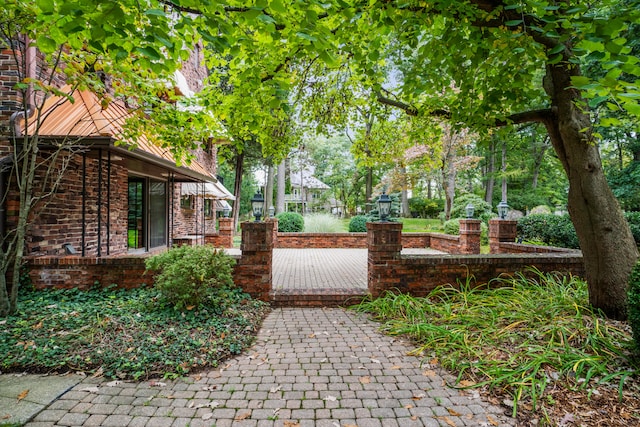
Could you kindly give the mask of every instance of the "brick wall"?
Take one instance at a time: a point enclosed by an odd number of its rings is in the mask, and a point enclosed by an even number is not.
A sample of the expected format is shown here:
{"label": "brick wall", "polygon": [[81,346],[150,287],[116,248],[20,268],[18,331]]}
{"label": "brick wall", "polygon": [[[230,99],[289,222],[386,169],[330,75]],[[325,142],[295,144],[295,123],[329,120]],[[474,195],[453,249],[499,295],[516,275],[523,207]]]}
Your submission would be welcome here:
{"label": "brick wall", "polygon": [[483,255],[402,255],[400,241],[401,228],[391,223],[367,223],[369,244],[368,267],[369,292],[376,298],[389,289],[418,296],[425,296],[438,285],[449,284],[456,286],[470,278],[475,285],[487,283],[496,277],[513,275],[517,273],[536,275],[529,270],[533,266],[541,272],[557,272],[579,276],[584,276],[584,260],[579,252],[548,254],[505,254]]}
{"label": "brick wall", "polygon": [[87,290],[95,286],[107,286],[115,284],[119,287],[128,289],[153,284],[153,278],[151,274],[145,274],[144,257],[90,257],[66,256],[64,257],[47,257],[27,258],[30,277],[35,287],[41,289],[50,287],[63,288],[77,288]]}
{"label": "brick wall", "polygon": [[[127,170],[122,166],[113,163],[109,169],[106,159],[100,162],[97,158],[86,156],[84,169],[82,154],[73,154],[68,159],[68,165],[63,170],[59,165],[64,160],[59,160],[58,167],[54,169],[53,175],[43,186],[45,170],[40,168],[37,173],[37,186],[34,195],[43,199],[32,208],[29,223],[30,230],[25,240],[26,246],[26,255],[64,255],[63,244],[69,243],[81,254],[83,230],[85,241],[85,255],[90,256],[98,256],[98,235],[100,231],[100,255],[114,255],[127,253]],[[14,189],[7,202],[7,228],[11,229],[16,224],[19,205]],[[61,176],[60,184],[52,192],[51,180]],[[83,200],[83,182],[86,195]],[[83,219],[83,201],[84,199],[84,222]]]}

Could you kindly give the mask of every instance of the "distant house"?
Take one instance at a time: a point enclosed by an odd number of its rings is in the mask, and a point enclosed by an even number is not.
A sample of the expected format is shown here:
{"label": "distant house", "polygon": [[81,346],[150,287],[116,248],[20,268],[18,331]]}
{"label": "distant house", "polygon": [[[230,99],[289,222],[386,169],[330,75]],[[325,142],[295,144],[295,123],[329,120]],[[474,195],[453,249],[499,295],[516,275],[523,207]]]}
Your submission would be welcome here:
{"label": "distant house", "polygon": [[[26,256],[77,254],[89,257],[98,257],[145,253],[171,246],[173,239],[187,237],[198,239],[207,234],[216,233],[216,214],[233,195],[216,179],[216,149],[213,143],[195,153],[195,160],[183,166],[176,166],[176,160],[168,150],[157,146],[144,136],[139,138],[135,147],[121,146],[124,123],[129,114],[125,103],[115,100],[104,106],[98,96],[88,91],[77,91],[72,94],[73,103],[66,97],[51,97],[46,101],[39,130],[32,119],[26,129],[24,119],[13,122],[19,135],[32,135],[37,132],[42,142],[42,151],[52,150],[60,141],[78,141],[66,153],[64,168],[59,164],[50,165],[64,171],[57,186],[47,182],[38,182],[38,195],[54,192],[36,205],[30,223],[30,231],[26,238]],[[0,127],[9,129],[11,116],[22,103],[10,82],[17,83],[17,73],[9,61],[0,62]],[[0,210],[1,232],[9,232],[16,222],[17,207],[15,183],[8,169],[1,177],[0,187],[9,189],[8,197]],[[183,71],[186,75],[179,85],[190,85],[197,90],[206,72],[193,65],[201,60],[185,64]],[[3,163],[10,166],[13,146],[5,133],[0,139],[0,151]],[[38,62],[38,55],[32,55],[30,60]],[[64,82],[60,78],[58,87],[63,88]],[[9,55],[5,48],[2,55]]]}
{"label": "distant house", "polygon": [[308,212],[325,211],[329,211],[332,207],[327,203],[326,192],[331,188],[313,175],[314,170],[311,166],[307,166],[300,169],[290,168],[289,179],[291,190],[290,194],[285,195],[285,211]]}

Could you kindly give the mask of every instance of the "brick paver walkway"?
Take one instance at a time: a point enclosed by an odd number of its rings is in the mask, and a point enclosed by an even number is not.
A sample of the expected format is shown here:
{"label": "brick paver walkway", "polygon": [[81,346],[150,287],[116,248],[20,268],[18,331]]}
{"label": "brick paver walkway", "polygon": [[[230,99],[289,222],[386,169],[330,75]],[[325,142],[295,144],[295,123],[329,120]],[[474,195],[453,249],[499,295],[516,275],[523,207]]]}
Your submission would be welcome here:
{"label": "brick paver walkway", "polygon": [[376,324],[356,314],[339,309],[282,308],[273,310],[264,323],[255,345],[245,353],[214,370],[171,381],[117,382],[100,379],[87,379],[62,396],[38,415],[28,426],[147,426],[151,427],[212,426],[324,426],[328,427],[429,426],[515,426],[515,421],[505,416],[503,409],[483,401],[477,393],[450,388],[446,384],[455,381],[437,367],[421,363],[420,359],[406,355],[412,347],[404,341],[378,333]]}
{"label": "brick paver walkway", "polygon": [[[368,254],[367,249],[346,249],[342,248],[320,249],[293,249],[279,248],[273,250],[273,290],[340,289],[358,289],[367,290],[367,260]],[[436,254],[441,252],[429,249],[409,249],[402,250],[403,254]]]}

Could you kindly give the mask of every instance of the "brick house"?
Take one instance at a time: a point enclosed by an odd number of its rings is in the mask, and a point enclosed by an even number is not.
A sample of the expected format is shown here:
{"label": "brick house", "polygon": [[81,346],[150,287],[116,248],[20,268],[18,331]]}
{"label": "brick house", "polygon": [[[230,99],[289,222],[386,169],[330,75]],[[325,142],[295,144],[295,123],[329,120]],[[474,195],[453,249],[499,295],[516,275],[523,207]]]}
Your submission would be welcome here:
{"label": "brick house", "polygon": [[[42,142],[41,153],[54,152],[54,147],[62,141],[75,141],[60,159],[50,165],[63,171],[56,186],[44,181],[42,172],[36,173],[37,195],[44,198],[34,206],[26,241],[25,255],[31,257],[76,254],[86,257],[111,257],[145,253],[170,247],[174,239],[188,238],[205,242],[204,236],[216,234],[216,212],[221,200],[233,200],[232,196],[216,178],[216,146],[210,143],[194,153],[196,159],[187,166],[176,166],[176,160],[168,150],[155,145],[143,136],[138,139],[136,148],[120,145],[124,123],[129,113],[125,104],[118,99],[104,106],[99,97],[88,91],[75,91],[72,103],[65,97],[51,97],[46,100],[37,132]],[[23,100],[14,86],[24,74],[17,69],[15,56],[26,56],[27,77],[44,69],[42,58],[32,47],[17,53],[5,46],[0,46],[0,162],[10,166],[13,147],[10,138],[11,127],[15,129],[16,135],[33,135],[35,120],[25,127],[24,113],[19,114]],[[198,48],[176,77],[177,90],[185,95],[200,90],[207,73],[202,64],[202,54]],[[18,204],[10,169],[6,168],[1,177],[0,187],[8,189],[8,195],[0,212],[0,222],[3,234],[15,224]],[[59,73],[52,81],[55,86],[65,88],[63,78]]]}

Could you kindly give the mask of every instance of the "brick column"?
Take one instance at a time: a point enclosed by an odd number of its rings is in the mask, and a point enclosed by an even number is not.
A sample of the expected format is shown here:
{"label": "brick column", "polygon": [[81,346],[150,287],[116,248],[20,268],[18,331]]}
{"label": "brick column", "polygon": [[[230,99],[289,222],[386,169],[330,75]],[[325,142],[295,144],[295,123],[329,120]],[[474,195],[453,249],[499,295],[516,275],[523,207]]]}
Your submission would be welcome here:
{"label": "brick column", "polygon": [[480,254],[480,249],[481,221],[474,219],[462,219],[458,222],[460,223],[459,232],[460,237],[459,244],[459,252],[462,254]]}
{"label": "brick column", "polygon": [[368,287],[369,291],[374,298],[379,296],[386,290],[397,288],[401,288],[398,276],[395,272],[401,261],[402,239],[402,224],[394,222],[371,222],[366,224],[367,228],[368,268]]}
{"label": "brick column", "polygon": [[517,221],[513,220],[503,220],[494,218],[494,219],[489,220],[489,235],[490,253],[495,254],[502,253],[500,247],[500,242],[515,242],[517,234]]}
{"label": "brick column", "polygon": [[270,298],[269,294],[272,288],[272,261],[273,239],[273,224],[269,222],[244,222],[241,224],[242,234],[242,240],[241,247],[242,255],[236,266],[234,274],[234,282],[253,297],[268,302]]}
{"label": "brick column", "polygon": [[233,247],[233,218],[219,218],[219,243],[221,247],[229,248]]}

